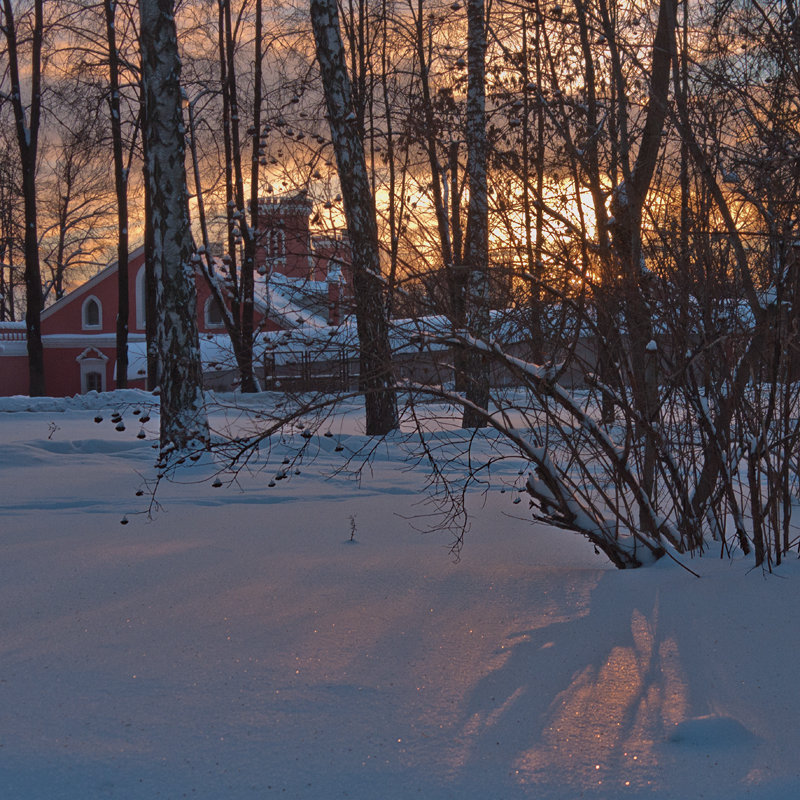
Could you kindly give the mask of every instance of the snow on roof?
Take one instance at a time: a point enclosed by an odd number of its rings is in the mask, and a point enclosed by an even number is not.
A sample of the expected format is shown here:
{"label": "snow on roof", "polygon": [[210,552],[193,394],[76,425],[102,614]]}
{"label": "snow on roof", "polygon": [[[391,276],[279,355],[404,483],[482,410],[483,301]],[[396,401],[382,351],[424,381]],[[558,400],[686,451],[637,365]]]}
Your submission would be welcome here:
{"label": "snow on roof", "polygon": [[309,326],[318,328],[327,326],[328,310],[328,287],[326,281],[314,281],[288,277],[274,272],[268,279],[256,283],[255,305],[257,310],[265,316],[285,327],[294,328]]}

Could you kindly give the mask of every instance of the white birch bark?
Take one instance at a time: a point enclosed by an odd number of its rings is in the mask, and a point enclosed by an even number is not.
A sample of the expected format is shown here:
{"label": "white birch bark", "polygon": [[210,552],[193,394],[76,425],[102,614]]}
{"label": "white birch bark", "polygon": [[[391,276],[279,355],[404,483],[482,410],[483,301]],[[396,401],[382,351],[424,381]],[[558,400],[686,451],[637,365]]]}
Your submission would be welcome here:
{"label": "white birch bark", "polygon": [[[488,219],[487,164],[485,89],[486,22],[484,0],[467,0],[468,26],[468,87],[466,107],[467,176],[469,189],[469,199],[465,248],[465,265],[468,271],[467,286],[467,329],[471,337],[484,341],[489,333]],[[486,426],[486,415],[479,410],[489,409],[489,367],[487,358],[478,350],[471,350],[468,355],[465,366],[465,395],[468,402],[465,406],[461,427],[472,428]]]}
{"label": "white birch bark", "polygon": [[161,420],[160,437],[162,449],[168,446],[183,450],[207,447],[209,438],[207,418],[202,391],[202,374],[196,318],[196,300],[184,159],[185,149],[181,104],[180,69],[172,0],[140,0],[142,62],[145,102],[144,134],[147,141],[148,177],[150,182],[157,314],[156,338],[161,364]]}

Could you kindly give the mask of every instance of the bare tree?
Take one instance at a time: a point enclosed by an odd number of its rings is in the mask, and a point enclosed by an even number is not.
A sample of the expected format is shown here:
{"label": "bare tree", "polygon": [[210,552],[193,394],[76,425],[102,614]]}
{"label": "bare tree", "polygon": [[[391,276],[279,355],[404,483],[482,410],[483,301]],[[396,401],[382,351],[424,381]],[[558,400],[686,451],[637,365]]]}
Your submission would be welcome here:
{"label": "bare tree", "polygon": [[[478,340],[485,340],[489,333],[488,216],[485,93],[486,21],[484,0],[467,0],[468,32],[468,82],[466,108],[466,138],[468,154],[467,168],[469,199],[465,248],[467,331]],[[489,369],[487,361],[479,349],[473,349],[467,362],[465,373],[465,396],[468,402],[465,406],[462,422],[463,427],[470,428],[486,425],[485,411],[489,405]],[[481,413],[475,413],[475,408],[482,409]]]}
{"label": "bare tree", "polygon": [[99,112],[102,102],[96,86],[77,85],[68,78],[62,78],[60,87],[50,92],[48,107],[50,141],[45,141],[42,148],[42,168],[38,177],[41,199],[39,206],[40,228],[40,256],[47,279],[43,289],[44,298],[60,299],[70,287],[91,276],[105,264],[112,212],[114,202],[111,195],[104,122]]}
{"label": "bare tree", "polygon": [[157,338],[161,367],[161,421],[160,436],[162,448],[194,449],[206,447],[210,438],[202,389],[202,371],[196,322],[196,301],[194,271],[191,261],[192,249],[184,159],[185,149],[180,70],[173,2],[169,0],[142,0],[140,7],[143,82],[145,97],[144,134],[147,145],[147,178],[150,184],[154,263],[157,292]]}
{"label": "bare tree", "polygon": [[[42,396],[45,392],[44,360],[41,333],[41,313],[43,305],[38,233],[36,176],[38,159],[39,135],[42,110],[42,49],[45,27],[42,0],[34,0],[33,6],[22,19],[30,34],[30,65],[24,69],[21,64],[21,49],[28,36],[22,36],[11,0],[3,0],[3,23],[0,27],[6,42],[10,86],[2,95],[5,100],[9,100],[13,108],[22,174],[22,190],[24,202],[25,230],[24,242],[27,344],[29,371],[29,392],[31,396]],[[23,99],[22,75],[29,73],[30,94],[27,105]]]}
{"label": "bare tree", "polygon": [[23,268],[17,261],[18,254],[22,252],[22,224],[20,220],[19,193],[18,159],[14,158],[14,146],[8,146],[5,130],[0,139],[0,321],[17,321],[18,299],[17,295],[24,282]]}
{"label": "bare tree", "polygon": [[[223,131],[226,159],[225,172],[228,226],[228,274],[231,292],[231,310],[222,312],[233,321],[228,327],[240,373],[242,390],[249,393],[257,390],[253,369],[254,285],[257,224],[248,224],[248,210],[245,203],[244,172],[240,131],[240,108],[236,58],[236,36],[230,0],[219,0],[219,49],[221,86],[223,101]],[[261,59],[261,3],[257,2],[256,10],[255,57],[255,90],[259,101],[255,111],[260,121]],[[251,192],[258,193],[258,161],[251,165]],[[244,243],[241,267],[237,268],[237,245],[240,240]],[[252,137],[255,141],[253,155],[257,156],[259,131],[254,122]],[[250,209],[251,223],[258,220],[258,202]]]}
{"label": "bare tree", "polygon": [[108,67],[109,105],[114,171],[114,180],[117,209],[117,223],[118,305],[116,325],[116,384],[118,388],[126,388],[128,380],[128,353],[127,349],[129,312],[128,279],[129,229],[128,196],[128,178],[130,171],[130,159],[126,160],[123,139],[120,92],[120,55],[117,44],[116,19],[117,3],[113,0],[104,0],[104,11],[108,52]]}
{"label": "bare tree", "polygon": [[398,423],[395,391],[393,383],[390,347],[378,242],[376,215],[362,141],[359,136],[357,115],[353,106],[352,93],[339,26],[338,12],[335,0],[312,0],[310,9],[317,53],[326,101],[331,136],[335,152],[348,230],[352,247],[357,325],[360,345],[361,386],[365,394],[367,434],[380,436],[397,427]]}

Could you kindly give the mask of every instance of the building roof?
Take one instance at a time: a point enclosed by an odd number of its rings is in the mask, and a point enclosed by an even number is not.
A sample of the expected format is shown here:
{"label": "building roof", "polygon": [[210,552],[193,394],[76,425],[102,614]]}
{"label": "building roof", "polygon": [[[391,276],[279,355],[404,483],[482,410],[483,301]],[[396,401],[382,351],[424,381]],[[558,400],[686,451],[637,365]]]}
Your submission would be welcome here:
{"label": "building roof", "polygon": [[[76,300],[90,294],[95,287],[117,272],[119,264],[116,259],[79,286],[69,292],[42,311],[41,317],[43,320],[48,318]],[[129,253],[129,263],[143,255],[145,246],[141,245]]]}

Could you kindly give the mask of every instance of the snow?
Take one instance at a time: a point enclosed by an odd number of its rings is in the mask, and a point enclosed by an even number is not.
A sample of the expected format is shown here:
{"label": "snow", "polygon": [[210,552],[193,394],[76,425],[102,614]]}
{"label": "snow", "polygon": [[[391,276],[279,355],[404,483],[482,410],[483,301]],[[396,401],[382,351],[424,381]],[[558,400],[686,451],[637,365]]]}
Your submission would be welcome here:
{"label": "snow", "polygon": [[[64,399],[0,398],[0,472],[3,556],[0,565],[0,796],[25,800],[224,798],[488,800],[606,798],[787,800],[800,795],[798,678],[800,569],[792,558],[772,576],[751,569],[750,561],[692,560],[698,579],[667,558],[642,571],[616,572],[583,538],[531,522],[516,490],[526,478],[512,460],[492,465],[490,490],[472,495],[472,525],[458,563],[449,552],[453,536],[444,529],[421,535],[425,474],[406,459],[395,441],[378,447],[360,482],[339,471],[347,455],[365,446],[357,405],[322,426],[332,437],[291,435],[262,450],[265,471],[244,471],[213,489],[215,465],[206,458],[159,487],[157,509],[148,517],[149,495],[135,496],[152,479],[158,418],[153,395],[129,390]],[[210,417],[217,430],[239,412],[218,410]],[[276,400],[277,394],[246,398],[251,411]],[[128,428],[118,434],[110,417],[121,412]],[[302,443],[308,448],[303,458],[283,466]],[[289,476],[268,488],[277,471]]]}

